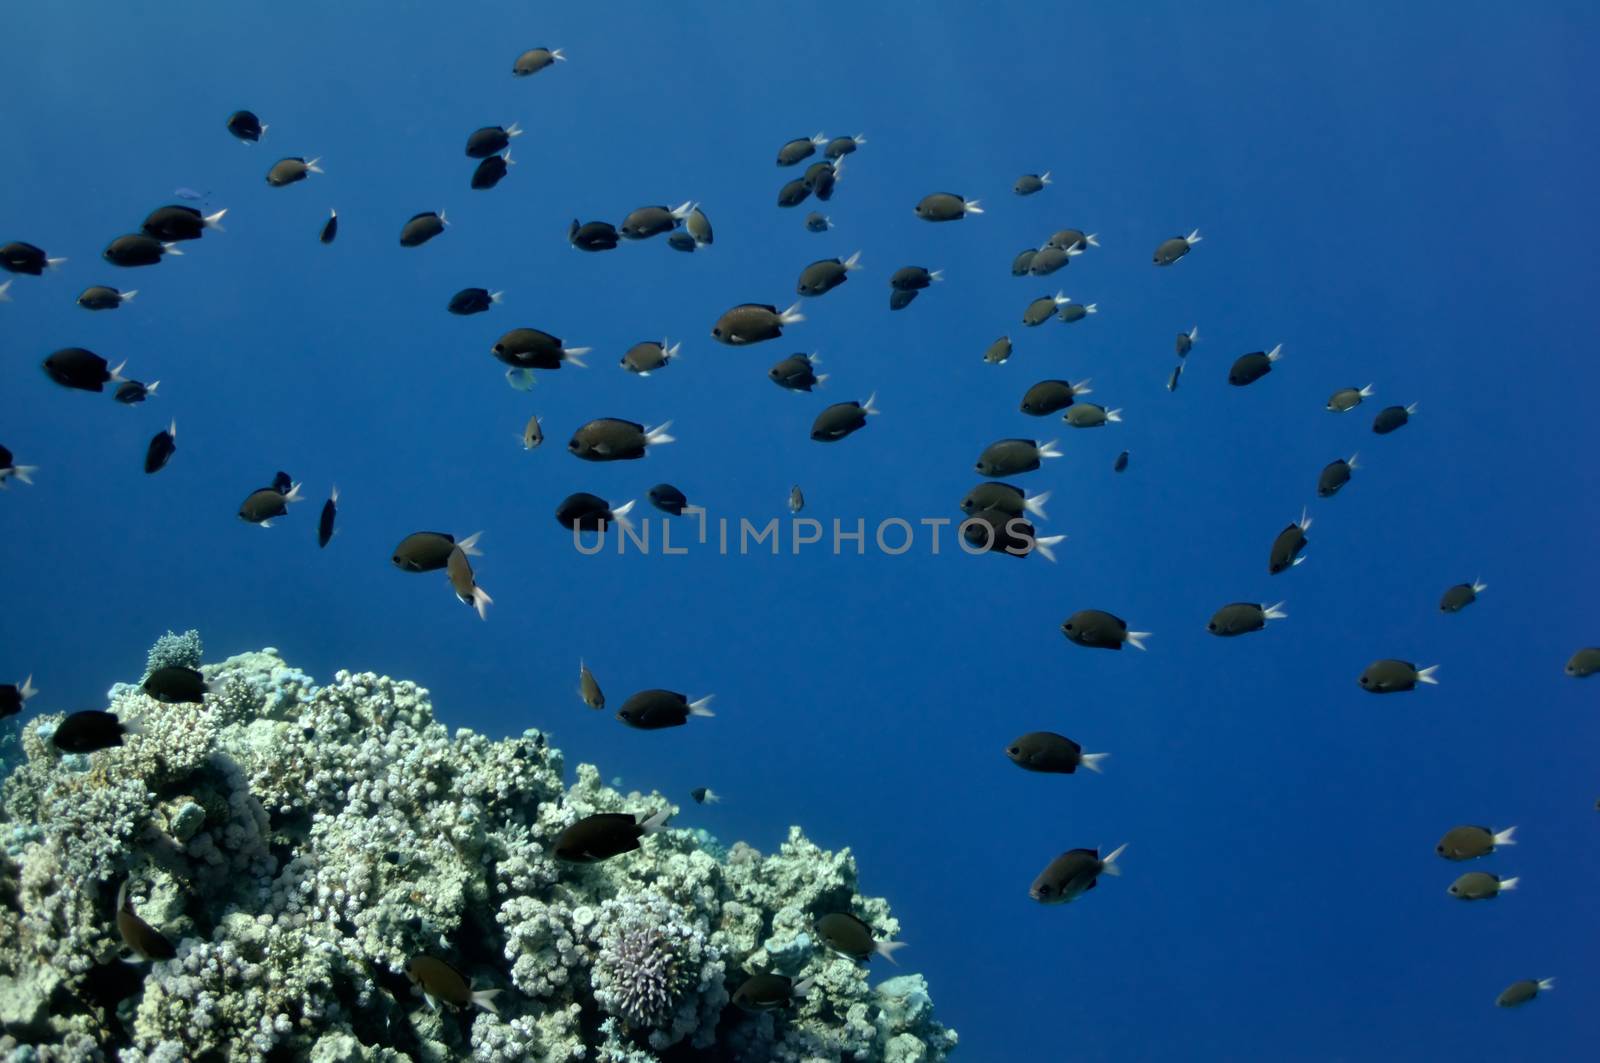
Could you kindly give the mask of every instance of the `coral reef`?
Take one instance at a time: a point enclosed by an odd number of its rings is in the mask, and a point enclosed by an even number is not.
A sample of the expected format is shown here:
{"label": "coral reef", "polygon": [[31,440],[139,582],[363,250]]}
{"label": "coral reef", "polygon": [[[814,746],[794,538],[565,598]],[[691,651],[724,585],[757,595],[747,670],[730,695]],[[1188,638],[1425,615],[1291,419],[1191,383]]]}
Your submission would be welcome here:
{"label": "coral reef", "polygon": [[[858,895],[851,854],[819,850],[795,826],[775,855],[668,826],[625,855],[590,866],[559,863],[550,855],[557,834],[593,812],[649,814],[672,806],[658,794],[620,793],[585,763],[566,786],[563,757],[537,729],[498,742],[436,722],[427,689],[376,674],[341,672],[322,686],[268,649],[202,667],[212,689],[203,706],[159,704],[134,685],[113,685],[107,707],[140,728],[123,746],[87,755],[64,755],[49,742],[60,715],[35,716],[20,727],[21,760],[3,784],[0,829],[0,1055],[8,1059],[119,1060],[537,1060],[938,1061],[953,1049],[957,1037],[935,1021],[924,980],[907,974],[870,987],[867,967],[830,954],[812,937],[811,922],[828,911],[852,911],[883,938],[899,932],[885,900]],[[498,989],[497,1010],[432,1010],[401,973],[419,953],[445,959],[477,989]],[[756,970],[814,979],[812,992],[783,1011],[750,1016],[729,1003],[731,991]],[[128,964],[114,918],[117,889],[127,879],[133,909],[177,946],[173,960]],[[161,638],[147,666],[200,665],[198,633]]]}

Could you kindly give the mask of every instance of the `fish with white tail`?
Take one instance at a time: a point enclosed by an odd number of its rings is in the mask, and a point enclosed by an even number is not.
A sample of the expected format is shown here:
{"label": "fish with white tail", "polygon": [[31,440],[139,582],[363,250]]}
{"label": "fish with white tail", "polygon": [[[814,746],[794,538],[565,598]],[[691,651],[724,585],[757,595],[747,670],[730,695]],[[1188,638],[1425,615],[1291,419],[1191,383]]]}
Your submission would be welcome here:
{"label": "fish with white tail", "polygon": [[1230,637],[1263,630],[1269,621],[1285,619],[1288,615],[1283,610],[1283,602],[1265,606],[1255,603],[1240,602],[1227,605],[1219,609],[1208,623],[1207,630],[1215,636]]}
{"label": "fish with white tail", "polygon": [[1496,833],[1487,827],[1466,825],[1454,827],[1445,834],[1436,846],[1436,854],[1447,860],[1462,861],[1483,857],[1493,852],[1499,847],[1515,845],[1515,826]]}
{"label": "fish with white tail", "polygon": [[1439,605],[1441,611],[1447,613],[1458,612],[1475,602],[1478,595],[1488,588],[1479,578],[1469,583],[1458,584],[1447,589],[1441,598]]}
{"label": "fish with white tail", "polygon": [[649,447],[670,444],[676,439],[667,432],[671,421],[649,428],[640,423],[616,418],[599,418],[586,423],[575,432],[568,444],[568,452],[583,460],[598,462],[641,459],[646,456]]}
{"label": "fish with white tail", "polygon": [[618,720],[631,727],[645,731],[685,725],[691,717],[714,717],[715,713],[709,708],[714,696],[710,695],[692,701],[681,693],[660,689],[652,689],[637,693],[626,700],[616,714]]}
{"label": "fish with white tail", "polygon": [[1117,861],[1127,846],[1123,844],[1102,859],[1098,849],[1072,849],[1058,856],[1035,879],[1029,891],[1030,897],[1043,904],[1057,904],[1071,902],[1096,886],[1101,874],[1118,876],[1122,873]]}
{"label": "fish with white tail", "polygon": [[1062,735],[1045,730],[1021,735],[1008,744],[1005,751],[1009,759],[1020,768],[1037,773],[1074,774],[1080,766],[1098,774],[1103,773],[1102,762],[1110,755],[1106,753],[1085,753],[1079,743]]}
{"label": "fish with white tail", "polygon": [[875,392],[863,401],[849,401],[832,404],[819,413],[814,421],[810,434],[812,440],[822,442],[836,442],[865,427],[869,418],[881,412],[875,404]]}
{"label": "fish with white tail", "polygon": [[1419,669],[1410,662],[1396,659],[1381,659],[1369,665],[1357,679],[1361,687],[1371,693],[1380,694],[1412,691],[1419,685],[1438,685],[1438,680],[1433,676],[1439,666],[1435,665]]}

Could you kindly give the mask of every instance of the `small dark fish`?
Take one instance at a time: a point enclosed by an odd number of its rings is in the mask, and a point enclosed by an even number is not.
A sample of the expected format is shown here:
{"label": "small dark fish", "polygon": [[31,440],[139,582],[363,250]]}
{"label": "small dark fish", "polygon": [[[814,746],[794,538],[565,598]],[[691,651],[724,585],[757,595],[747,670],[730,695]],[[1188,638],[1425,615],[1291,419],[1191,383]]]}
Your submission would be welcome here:
{"label": "small dark fish", "polygon": [[474,991],[469,980],[445,961],[425,955],[411,957],[407,964],[406,973],[411,982],[420,988],[433,1007],[443,1004],[459,1009],[477,1006],[494,1014],[499,1014],[493,999],[500,993],[498,989]]}
{"label": "small dark fish", "polygon": [[126,234],[115,239],[103,250],[103,258],[111,264],[126,268],[142,267],[157,264],[167,255],[182,256],[183,252],[172,242],[162,242],[144,234]]}
{"label": "small dark fish", "polygon": [[915,207],[915,213],[924,220],[934,222],[944,222],[960,220],[969,214],[983,214],[979,200],[967,200],[959,195],[948,193],[934,193],[923,197]]}
{"label": "small dark fish", "polygon": [[1036,248],[1027,248],[1019,253],[1014,259],[1011,268],[1011,275],[1016,276],[1030,275],[1032,263],[1038,252]]}
{"label": "small dark fish", "polygon": [[1047,245],[1033,253],[1028,261],[1026,272],[1034,276],[1047,276],[1070,264],[1071,258],[1082,253],[1077,248],[1068,249]]}
{"label": "small dark fish", "polygon": [[1414,402],[1403,407],[1398,405],[1387,407],[1378,413],[1373,421],[1372,431],[1377,434],[1388,434],[1407,424],[1410,418],[1416,411],[1418,404]]}
{"label": "small dark fish", "polygon": [[148,398],[156,395],[160,381],[154,381],[147,385],[138,381],[128,380],[122,382],[115,391],[113,396],[116,401],[125,405],[134,405],[142,403]]}
{"label": "small dark fish", "polygon": [[981,510],[970,515],[959,527],[965,542],[986,552],[1021,558],[1028,556],[1036,551],[1053,564],[1056,560],[1053,547],[1068,538],[1063,534],[1041,537],[1025,518],[996,510]]}
{"label": "small dark fish", "polygon": [[833,227],[832,223],[830,218],[818,212],[811,212],[804,220],[803,224],[805,229],[810,232],[817,233],[825,232]]}
{"label": "small dark fish", "polygon": [[647,817],[626,813],[598,813],[579,820],[561,832],[552,848],[555,859],[577,863],[590,863],[602,861],[640,848],[639,842],[645,835],[662,830],[671,813],[671,809],[664,809]]}
{"label": "small dark fish", "polygon": [[473,287],[460,290],[451,297],[447,308],[450,313],[463,316],[486,312],[494,305],[502,302],[503,291],[491,291],[483,288]]}
{"label": "small dark fish", "polygon": [[200,704],[211,688],[200,671],[188,667],[173,665],[157,669],[147,676],[142,685],[144,693],[155,700],[167,704]]}
{"label": "small dark fish", "polygon": [[1497,847],[1516,844],[1514,837],[1516,828],[1512,827],[1497,833],[1483,826],[1458,826],[1448,831],[1436,846],[1436,853],[1447,860],[1461,861],[1479,858],[1493,852]]}
{"label": "small dark fish", "polygon": [[514,122],[508,127],[482,127],[470,134],[466,142],[465,153],[469,158],[486,159],[508,149],[511,139],[522,134],[520,126]]}
{"label": "small dark fish", "polygon": [[916,290],[892,290],[889,299],[889,306],[892,311],[900,310],[910,305],[920,293]]}
{"label": "small dark fish", "polygon": [[175,438],[176,427],[174,418],[167,428],[153,436],[148,445],[144,461],[144,471],[148,474],[159,472],[167,465],[176,450]]}
{"label": "small dark fish", "polygon": [[174,958],[177,950],[166,937],[135,914],[128,893],[129,882],[125,879],[119,888],[117,903],[116,922],[119,935],[133,954],[143,961],[160,961]]}
{"label": "small dark fish", "polygon": [[286,472],[279,470],[275,474],[270,486],[272,490],[286,494],[290,491],[294,483],[293,478]]}
{"label": "small dark fish", "polygon": [[36,246],[22,241],[12,241],[0,247],[0,267],[11,273],[39,276],[47,270],[59,269],[68,259],[64,258],[49,258],[43,250]]}
{"label": "small dark fish", "polygon": [[1082,304],[1070,303],[1061,307],[1057,314],[1058,319],[1065,323],[1074,323],[1083,319],[1089,315],[1098,313],[1097,304]]}
{"label": "small dark fish", "polygon": [[844,165],[841,160],[830,164],[826,164],[810,181],[812,193],[821,201],[825,202],[830,201],[835,190],[837,181],[844,171]]}
{"label": "small dark fish", "polygon": [[1194,326],[1186,333],[1177,334],[1175,348],[1178,357],[1182,358],[1186,357],[1199,337],[1198,327]]}
{"label": "small dark fish", "polygon": [[807,266],[800,274],[796,288],[797,293],[803,296],[819,296],[844,283],[848,278],[848,273],[860,268],[859,262],[861,252],[857,251],[844,260],[836,258],[819,260]]}
{"label": "small dark fish", "polygon": [[781,146],[777,154],[776,164],[781,167],[793,166],[813,155],[818,147],[829,143],[828,138],[821,132],[812,137],[794,139]]}
{"label": "small dark fish", "polygon": [[102,392],[106,383],[111,382],[122,383],[125,378],[120,374],[126,363],[108,369],[105,359],[86,349],[73,347],[55,351],[45,359],[42,364],[44,370],[51,379],[63,387],[94,392]]}
{"label": "small dark fish", "polygon": [[1442,612],[1451,613],[1458,612],[1477,600],[1477,595],[1487,588],[1487,585],[1478,580],[1472,582],[1460,584],[1450,587],[1442,596],[1439,607]]}
{"label": "small dark fish", "polygon": [[1030,327],[1036,327],[1051,319],[1060,307],[1070,302],[1069,298],[1061,291],[1052,296],[1045,296],[1034,300],[1026,307],[1022,320],[1023,324]]}
{"label": "small dark fish", "polygon": [[455,594],[461,602],[474,608],[480,618],[486,620],[487,607],[494,601],[487,592],[476,583],[475,575],[466,551],[458,546],[451,550],[447,558],[446,567],[447,577]]}
{"label": "small dark fish", "polygon": [[554,49],[539,47],[525,51],[515,60],[512,72],[515,77],[526,77],[535,74],[559,62],[567,60],[561,48]]}
{"label": "small dark fish", "polygon": [[694,253],[699,246],[691,235],[682,229],[668,234],[666,241],[668,247],[674,250],[685,253]]}
{"label": "small dark fish", "polygon": [[333,243],[337,236],[338,230],[338,219],[336,210],[330,208],[330,216],[322,228],[319,237],[321,243],[325,245]]}
{"label": "small dark fish", "polygon": [[392,563],[403,571],[418,573],[445,569],[451,553],[458,548],[471,556],[482,556],[476,545],[483,532],[475,533],[459,541],[449,534],[434,532],[415,532],[405,537],[392,552]]}
{"label": "small dark fish", "polygon": [[507,331],[497,341],[491,350],[495,358],[511,367],[506,374],[508,384],[520,390],[528,390],[534,386],[534,369],[559,370],[565,362],[584,368],[583,356],[591,350],[587,347],[564,348],[561,339],[539,329],[523,327]]}
{"label": "small dark fish", "polygon": [[675,516],[682,515],[684,508],[689,505],[688,499],[682,491],[671,484],[661,483],[650,488],[647,496],[650,502],[656,509]]}
{"label": "small dark fish", "polygon": [[744,345],[779,338],[783,333],[783,327],[803,321],[806,317],[798,311],[800,304],[796,303],[780,313],[772,304],[740,304],[726,311],[718,320],[711,331],[712,337],[727,345]]}
{"label": "small dark fish", "polygon": [[680,226],[697,204],[687,201],[676,207],[656,206],[641,207],[628,214],[618,229],[619,234],[626,239],[641,240],[672,231]]}
{"label": "small dark fish", "polygon": [[1114,472],[1121,473],[1127,468],[1129,460],[1129,451],[1123,450],[1118,456],[1114,464]]}
{"label": "small dark fish", "polygon": [[571,531],[593,531],[604,532],[610,524],[614,523],[624,528],[631,527],[628,515],[635,504],[633,500],[613,509],[612,504],[597,496],[584,492],[571,494],[558,505],[555,515],[559,524]]}
{"label": "small dark fish", "polygon": [[403,226],[399,242],[402,247],[412,247],[421,246],[442,233],[448,225],[444,211],[437,212],[425,212],[414,215]]}
{"label": "small dark fish", "polygon": [[1288,616],[1282,609],[1283,601],[1264,607],[1257,603],[1233,603],[1220,608],[1208,622],[1207,630],[1214,635],[1222,637],[1231,637],[1262,630],[1268,621],[1284,619]]}
{"label": "small dark fish", "polygon": [[1326,405],[1327,411],[1343,413],[1353,409],[1374,393],[1372,383],[1360,388],[1347,387],[1337,390],[1331,395]]}
{"label": "small dark fish", "polygon": [[915,291],[928,288],[932,283],[944,280],[943,269],[931,271],[921,266],[906,266],[897,270],[891,276],[889,282],[892,289],[899,291]]}
{"label": "small dark fish", "polygon": [[317,536],[319,548],[325,548],[331,540],[335,533],[335,524],[339,494],[336,485],[331,488],[330,496],[325,502],[319,517],[318,532]]}
{"label": "small dark fish", "polygon": [[637,693],[625,701],[615,718],[636,729],[652,730],[685,725],[691,716],[710,717],[716,715],[708,707],[714,696],[710,695],[692,702],[684,694],[660,689],[652,689]]}
{"label": "small dark fish", "polygon": [[690,795],[697,804],[711,804],[720,803],[721,797],[706,787],[699,787],[691,790]]}
{"label": "small dark fish", "polygon": [[1247,386],[1271,372],[1272,364],[1281,359],[1281,344],[1277,344],[1270,352],[1255,351],[1242,355],[1235,361],[1230,370],[1228,379],[1230,384],[1236,386]]}
{"label": "small dark fish", "polygon": [[684,228],[696,244],[700,246],[711,246],[714,242],[714,232],[707,216],[696,203],[684,221]]}
{"label": "small dark fish", "polygon": [[300,484],[292,484],[287,492],[275,487],[264,487],[250,493],[239,507],[239,519],[248,524],[255,524],[265,528],[270,528],[274,519],[288,515],[289,503],[301,501]]}
{"label": "small dark fish", "polygon": [[792,514],[797,514],[803,510],[805,505],[805,498],[800,486],[796,484],[791,487],[788,500],[788,508]]}
{"label": "small dark fish", "polygon": [[595,678],[582,659],[580,659],[579,693],[582,700],[590,709],[601,710],[605,708],[605,697]]}
{"label": "small dark fish", "polygon": [[815,441],[834,442],[841,440],[866,426],[868,418],[881,412],[874,404],[875,392],[863,402],[851,401],[832,404],[818,414],[810,431],[810,438]]}
{"label": "small dark fish", "polygon": [[1108,423],[1121,423],[1121,409],[1107,409],[1101,405],[1086,402],[1074,404],[1068,408],[1062,419],[1065,423],[1074,428],[1081,429],[1102,427]]}
{"label": "small dark fish", "polygon": [[1185,256],[1195,244],[1201,241],[1200,230],[1194,230],[1187,237],[1177,236],[1162,242],[1155,251],[1153,257],[1154,264],[1158,266],[1169,266]]}
{"label": "small dark fish", "polygon": [[1358,455],[1354,453],[1348,458],[1336,459],[1324,467],[1319,476],[1317,492],[1319,497],[1331,497],[1339,492],[1350,480],[1352,471],[1358,468],[1357,460]]}
{"label": "small dark fish", "polygon": [[990,364],[1002,364],[1008,360],[1012,353],[1013,348],[1009,336],[1001,336],[990,345],[984,353],[983,360]]}
{"label": "small dark fish", "polygon": [[568,449],[571,454],[584,460],[599,462],[622,460],[635,460],[645,457],[649,446],[666,444],[676,441],[666,431],[672,422],[665,422],[655,428],[648,428],[639,423],[615,418],[599,418],[586,423],[575,432],[568,444]]}
{"label": "small dark fish", "polygon": [[35,696],[38,692],[32,683],[31,673],[21,684],[0,684],[0,720],[20,713],[26,701]]}
{"label": "small dark fish", "polygon": [[999,440],[986,447],[975,464],[976,471],[981,475],[989,477],[1004,477],[1040,469],[1042,459],[1062,457],[1062,452],[1057,449],[1055,439],[1042,444],[1031,439],[1012,438]]}
{"label": "small dark fish", "polygon": [[960,507],[964,512],[970,515],[986,511],[998,512],[1010,517],[1023,517],[1026,513],[1042,520],[1049,518],[1044,508],[1051,496],[1051,492],[1047,491],[1035,496],[1028,496],[1022,489],[1006,483],[992,481],[980,484],[973,488],[961,502]]}
{"label": "small dark fish", "polygon": [[522,442],[524,450],[531,450],[541,446],[544,439],[542,429],[542,423],[538,415],[533,415],[526,424],[522,436]]}
{"label": "small dark fish", "polygon": [[732,995],[731,1002],[746,1012],[755,1013],[775,1011],[785,1008],[796,999],[803,999],[808,995],[814,980],[809,978],[796,983],[786,976],[770,973],[760,973],[750,977]]}
{"label": "small dark fish", "polygon": [[269,126],[262,123],[254,113],[248,110],[239,110],[232,113],[227,120],[226,127],[231,134],[242,141],[249,143],[258,142]]}
{"label": "small dark fish", "polygon": [[871,926],[853,915],[845,913],[830,913],[822,916],[814,922],[813,928],[826,947],[835,953],[858,962],[866,962],[878,954],[893,963],[897,963],[892,954],[907,943],[902,941],[882,941],[875,939]]}
{"label": "small dark fish", "polygon": [[1555,978],[1547,978],[1535,981],[1530,979],[1520,980],[1511,984],[1496,998],[1496,1006],[1504,1008],[1518,1007],[1534,999],[1541,992],[1553,989],[1555,984]]}
{"label": "small dark fish", "polygon": [[1051,732],[1030,732],[1015,739],[1006,747],[1006,755],[1018,766],[1029,771],[1045,773],[1074,774],[1080,766],[1098,774],[1103,771],[1099,764],[1110,754],[1102,753],[1084,753],[1078,743],[1064,736]]}
{"label": "small dark fish", "polygon": [[1181,362],[1173,367],[1166,386],[1169,391],[1174,392],[1178,389],[1179,381],[1185,364]]}
{"label": "small dark fish", "polygon": [[1054,904],[1071,902],[1096,886],[1100,874],[1121,875],[1120,866],[1115,862],[1127,847],[1122,845],[1101,860],[1098,849],[1073,849],[1058,856],[1036,878],[1029,891],[1031,897],[1042,904]]}
{"label": "small dark fish", "polygon": [[1516,877],[1502,878],[1489,872],[1475,871],[1463,874],[1452,883],[1447,892],[1458,899],[1470,901],[1474,900],[1495,899],[1501,892],[1513,890],[1520,880]]}
{"label": "small dark fish", "polygon": [[867,142],[865,136],[860,134],[853,136],[842,136],[834,138],[828,142],[824,148],[824,156],[831,160],[837,160],[855,152],[859,146]]}
{"label": "small dark fish", "polygon": [[618,245],[619,235],[615,227],[608,222],[596,221],[580,224],[577,219],[573,219],[569,231],[569,241],[573,247],[583,251],[596,252],[614,249]]}
{"label": "small dark fish", "polygon": [[1042,190],[1048,185],[1052,183],[1050,170],[1040,174],[1026,174],[1018,178],[1014,185],[1013,192],[1019,196],[1030,196]]}
{"label": "small dark fish", "polygon": [[1273,542],[1269,555],[1269,574],[1278,574],[1302,563],[1304,559],[1300,554],[1308,542],[1305,533],[1312,524],[1312,520],[1303,508],[1302,516],[1299,521],[1292,523],[1280,532]]}
{"label": "small dark fish", "polygon": [[1600,648],[1590,647],[1580,649],[1574,653],[1565,666],[1564,672],[1569,676],[1577,678],[1585,678],[1600,671]]}
{"label": "small dark fish", "polygon": [[1087,233],[1077,229],[1065,229],[1053,234],[1046,245],[1071,252],[1075,250],[1081,252],[1090,247],[1098,248],[1097,234]]}
{"label": "small dark fish", "polygon": [[815,355],[794,354],[777,362],[769,371],[769,378],[781,387],[791,391],[808,392],[823,384],[829,375],[815,373],[815,367],[821,363],[821,359]]}
{"label": "small dark fish", "polygon": [[173,242],[201,239],[208,228],[224,232],[221,222],[228,210],[224,209],[210,215],[204,215],[195,208],[179,205],[170,205],[154,209],[146,218],[141,227],[144,234],[160,241]]}
{"label": "small dark fish", "polygon": [[114,713],[98,710],[87,710],[67,714],[52,736],[52,745],[67,753],[90,753],[122,745],[124,735],[140,733],[136,725],[120,721]]}
{"label": "small dark fish", "polygon": [[95,311],[117,309],[125,302],[132,300],[138,293],[137,289],[121,292],[114,287],[102,286],[91,286],[83,291],[77,299],[77,304],[84,309]]}
{"label": "small dark fish", "polygon": [[319,165],[320,157],[307,160],[301,157],[286,157],[275,163],[269,170],[266,176],[267,183],[273,187],[282,187],[305,180],[311,174],[324,174]]}
{"label": "small dark fish", "polygon": [[1413,691],[1418,683],[1437,686],[1438,681],[1433,676],[1439,666],[1435,665],[1418,670],[1411,662],[1393,659],[1380,659],[1369,665],[1360,675],[1358,681],[1362,688],[1372,693],[1381,694]]}
{"label": "small dark fish", "polygon": [[788,208],[796,206],[803,202],[811,195],[812,187],[802,176],[786,183],[780,188],[776,202],[780,208]]}
{"label": "small dark fish", "polygon": [[516,165],[508,148],[501,153],[483,159],[474,170],[469,182],[470,188],[476,190],[486,190],[495,188],[507,175],[511,166]]}
{"label": "small dark fish", "polygon": [[1062,633],[1069,640],[1083,647],[1116,650],[1121,650],[1124,644],[1131,645],[1136,649],[1145,650],[1144,639],[1150,637],[1150,632],[1130,631],[1125,621],[1114,615],[1100,610],[1088,609],[1073,613],[1061,626]]}

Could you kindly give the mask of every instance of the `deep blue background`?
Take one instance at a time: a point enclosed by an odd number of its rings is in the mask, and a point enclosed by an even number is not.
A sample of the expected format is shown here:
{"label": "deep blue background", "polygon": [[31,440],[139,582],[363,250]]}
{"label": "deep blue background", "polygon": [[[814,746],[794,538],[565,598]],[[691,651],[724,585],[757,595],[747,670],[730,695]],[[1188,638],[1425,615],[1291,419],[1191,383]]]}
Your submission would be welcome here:
{"label": "deep blue background", "polygon": [[[1585,4],[1242,5],[1142,4],[1140,13],[1059,5],[692,5],[531,12],[526,5],[191,5],[7,11],[0,233],[72,259],[59,275],[17,278],[0,316],[0,439],[41,473],[0,498],[6,564],[1,674],[35,673],[41,710],[89,708],[113,680],[138,680],[146,646],[166,628],[200,627],[212,658],[271,643],[312,674],[367,668],[425,682],[444,721],[497,734],[546,727],[571,758],[677,797],[709,784],[728,800],[678,818],[770,849],[790,822],[859,856],[864,890],[888,896],[966,1058],[1572,1059],[1596,1036],[1597,686],[1564,678],[1565,657],[1600,638],[1593,611],[1595,117],[1590,85],[1598,15]],[[1019,482],[1055,493],[1045,531],[1070,533],[1059,563],[943,556],[577,558],[551,510],[578,488],[623,501],[668,478],[718,513],[767,519],[800,481],[818,518],[953,516],[983,445],[1006,435],[1060,436],[1067,456]],[[713,320],[737,301],[787,303],[804,264],[861,248],[865,266],[781,341],[742,351],[710,341]],[[838,228],[819,237],[775,204],[778,145],[814,131],[868,134],[827,207]],[[98,252],[180,186],[210,191],[228,226],[154,269],[117,271]],[[566,223],[692,198],[704,202],[718,242],[692,257],[653,242],[587,256],[566,246]],[[435,577],[398,574],[388,551],[417,528],[485,533],[478,575],[497,603],[482,624]],[[1492,904],[1452,902],[1434,841],[1455,823],[1518,824],[1520,845],[1483,863],[1524,886]],[[614,701],[648,685],[717,695],[718,716],[673,732],[633,733],[575,698],[580,654]],[[88,345],[163,387],[138,409],[51,385],[37,363],[65,344]],[[487,348],[516,324],[595,347],[591,368],[545,375],[531,395],[509,390]],[[1126,875],[1067,908],[1035,906],[1026,886],[1061,849],[1126,842]],[[605,414],[674,425],[679,442],[635,464],[588,466],[561,452],[573,427]],[[1087,433],[1015,412],[1024,388],[1046,376],[1087,377],[1126,423]],[[1028,776],[1000,753],[1013,735],[1042,727],[1113,753],[1105,777]],[[1065,643],[1056,626],[1079,607],[1103,607],[1154,633],[1148,653],[1092,653]],[[1067,225],[1098,232],[1103,246],[1046,280],[1009,277],[1012,255]],[[469,192],[468,131],[515,120],[526,129],[499,190]],[[281,467],[305,482],[310,501],[265,533],[235,519],[239,499]],[[1379,701],[1355,686],[1361,667],[1381,655],[1441,664],[1441,686]],[[831,448],[806,439],[818,408],[875,390],[884,411],[862,434]],[[1291,618],[1263,634],[1224,643],[1203,630],[1218,605],[1283,598]],[[773,360],[819,350],[834,377],[823,396],[787,395],[764,379]],[[1266,547],[1307,502],[1315,518],[1305,566],[1269,578]],[[1080,325],[1022,329],[1022,306],[1059,288],[1103,311]],[[682,361],[644,381],[615,365],[629,343],[661,336],[684,340]],[[886,311],[887,274],[914,262],[949,278],[901,314]],[[934,189],[983,198],[986,215],[933,227],[910,209]],[[1282,341],[1287,356],[1269,377],[1242,391],[1224,380],[1235,355]],[[447,297],[467,284],[507,290],[505,305],[472,319],[445,314]],[[264,171],[285,154],[322,155],[327,175],[271,190]],[[1520,1013],[1492,1007],[1510,980],[1555,975],[1559,989]],[[453,226],[422,250],[396,245],[409,214],[445,208]],[[140,472],[145,441],[175,415],[180,452],[159,477]],[[1336,500],[1313,496],[1321,465],[1359,449],[1363,468]],[[571,61],[525,81],[508,74],[515,55],[536,43],[564,47]],[[1164,391],[1174,334],[1198,322],[1203,334],[1176,395]],[[121,311],[89,315],[72,302],[92,282],[142,291]],[[1155,243],[1198,226],[1206,239],[1174,269],[1151,268]],[[334,481],[344,494],[338,539],[315,549],[316,509]],[[1438,594],[1480,575],[1491,588],[1470,611],[1442,617]],[[247,105],[272,126],[260,146],[235,143],[222,120]],[[1373,381],[1376,399],[1345,417],[1323,412],[1330,391]],[[1400,434],[1370,434],[1378,407],[1417,400],[1421,411]],[[1056,183],[1026,201],[1009,193],[1017,174],[1051,169]],[[516,436],[537,410],[550,441],[526,454]],[[1017,343],[1009,365],[980,362],[1003,331]],[[342,218],[335,246],[315,242],[330,205]]]}

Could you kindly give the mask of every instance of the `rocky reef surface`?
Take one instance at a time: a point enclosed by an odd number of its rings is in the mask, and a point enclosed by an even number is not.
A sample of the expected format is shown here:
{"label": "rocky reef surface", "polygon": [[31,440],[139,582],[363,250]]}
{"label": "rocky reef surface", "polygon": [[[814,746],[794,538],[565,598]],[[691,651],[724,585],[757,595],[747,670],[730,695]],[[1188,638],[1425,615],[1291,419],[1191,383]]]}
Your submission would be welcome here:
{"label": "rocky reef surface", "polygon": [[[909,973],[869,986],[867,967],[824,950],[811,929],[819,914],[850,911],[887,939],[900,929],[884,899],[859,895],[851,853],[820,850],[795,826],[774,855],[671,826],[642,840],[640,850],[589,866],[554,860],[552,840],[580,817],[597,812],[655,813],[672,806],[661,794],[619,793],[583,763],[568,786],[562,756],[537,729],[500,741],[437,723],[427,690],[405,680],[343,670],[322,686],[266,648],[202,667],[213,691],[203,705],[161,704],[134,685],[113,685],[107,707],[140,728],[123,746],[87,755],[62,753],[50,741],[61,715],[34,716],[20,726],[21,759],[0,789],[0,1060],[434,1060],[763,1061],[937,1061],[951,1053],[957,1036],[935,1021],[924,979]],[[409,958],[423,954],[446,960],[478,989],[498,989],[491,1009],[432,1007],[404,976]],[[809,994],[780,1010],[749,1015],[729,999],[749,974],[765,971],[814,980]],[[173,959],[131,963],[116,924],[117,891],[126,881],[132,909],[176,946]],[[165,636],[150,653],[149,670],[171,663],[201,667],[201,642],[195,633]]]}

